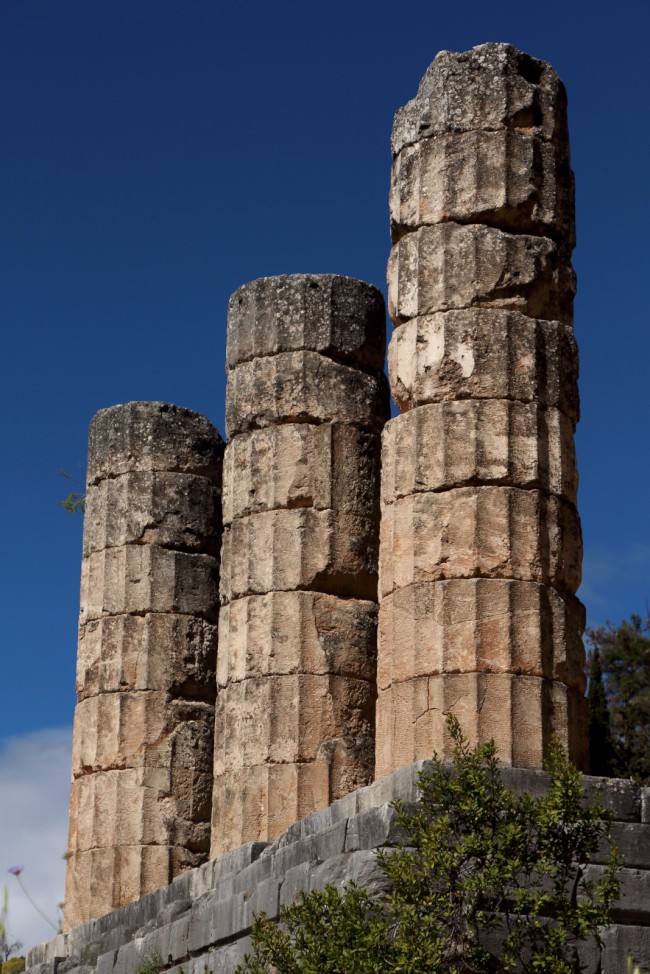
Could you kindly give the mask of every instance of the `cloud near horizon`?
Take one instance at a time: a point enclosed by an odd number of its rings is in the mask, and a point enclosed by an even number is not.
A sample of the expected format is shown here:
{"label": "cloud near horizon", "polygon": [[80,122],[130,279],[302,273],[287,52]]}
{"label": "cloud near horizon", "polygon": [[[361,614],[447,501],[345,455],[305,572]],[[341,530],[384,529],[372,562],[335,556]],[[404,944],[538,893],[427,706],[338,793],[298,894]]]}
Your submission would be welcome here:
{"label": "cloud near horizon", "polygon": [[55,935],[54,931],[29,902],[16,879],[7,871],[13,866],[25,867],[21,878],[34,902],[52,921],[56,921],[57,905],[63,900],[67,838],[71,758],[72,728],[45,729],[19,737],[10,737],[0,740],[0,893],[6,884],[9,895],[8,931],[11,939],[22,941],[22,953]]}

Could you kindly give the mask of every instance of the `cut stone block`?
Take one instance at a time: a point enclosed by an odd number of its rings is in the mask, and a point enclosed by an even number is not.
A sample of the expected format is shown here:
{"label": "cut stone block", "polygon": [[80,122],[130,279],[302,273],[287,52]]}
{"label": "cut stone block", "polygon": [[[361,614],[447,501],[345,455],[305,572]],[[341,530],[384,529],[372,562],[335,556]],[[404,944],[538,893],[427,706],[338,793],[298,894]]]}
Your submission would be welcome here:
{"label": "cut stone block", "polygon": [[80,628],[77,661],[77,693],[79,699],[103,693],[130,690],[161,690],[170,692],[173,696],[213,701],[215,694],[215,670],[217,650],[217,625],[189,615],[148,613],[144,615],[114,615],[90,621]]}
{"label": "cut stone block", "polygon": [[543,409],[534,403],[496,400],[466,400],[428,404],[394,418],[385,425],[382,441],[382,504],[389,504],[401,497],[423,492],[445,491],[453,487],[475,485],[501,485],[539,489],[562,497],[575,504],[578,482],[572,422],[556,408]]}
{"label": "cut stone block", "polygon": [[138,471],[102,481],[88,487],[85,500],[83,555],[110,547],[117,547],[126,544],[157,544],[163,547],[218,555],[221,531],[221,491],[211,480],[191,474],[163,472],[142,472]]}
{"label": "cut stone block", "polygon": [[[73,927],[86,922],[136,900],[146,893],[170,883],[179,865],[177,850],[163,845],[137,845],[117,848],[98,848],[82,852],[73,852],[68,860],[65,895],[67,926]],[[185,869],[191,865],[199,865],[201,860],[199,856],[186,853]]]}
{"label": "cut stone block", "polygon": [[[212,762],[214,707],[210,702],[175,700],[163,691],[108,692],[78,702],[74,727],[72,767],[73,776],[125,768],[158,769],[161,774],[162,789],[169,786],[171,776],[190,783],[211,772]],[[173,795],[174,801],[179,802],[188,796],[175,791]]]}
{"label": "cut stone block", "polygon": [[234,520],[224,531],[221,568],[221,597],[223,603],[248,595],[284,590],[307,589],[356,598],[376,600],[378,544],[376,522],[350,514],[301,508],[293,510],[282,510],[256,514]]}
{"label": "cut stone block", "polygon": [[561,242],[567,256],[575,245],[574,188],[573,176],[566,155],[552,144],[537,137],[509,131],[482,131],[436,135],[404,148],[395,159],[391,179],[390,210],[392,239],[394,243],[406,233],[421,226],[455,221],[459,223],[486,224],[510,231],[548,237]]}
{"label": "cut stone block", "polygon": [[226,772],[263,764],[267,762],[287,764],[316,760],[319,755],[327,755],[339,739],[355,741],[362,750],[373,747],[375,687],[371,682],[347,677],[295,674],[249,679],[221,688],[217,694],[214,767],[215,778]]}
{"label": "cut stone block", "polygon": [[334,275],[292,275],[262,278],[241,286],[230,298],[228,313],[227,363],[229,368],[258,357],[265,357],[279,353],[307,350],[320,353],[335,360],[358,366],[382,370],[385,351],[385,310],[383,296],[377,288],[356,279]]}
{"label": "cut stone block", "polygon": [[385,506],[382,512],[380,556],[380,593],[382,597],[416,582],[458,578],[499,578],[547,583],[566,593],[573,594],[580,584],[582,549],[579,517],[574,507],[558,498],[538,491],[506,487],[469,487],[434,493],[418,494],[398,499],[394,504]]}
{"label": "cut stone block", "polygon": [[294,674],[327,675],[350,677],[374,682],[376,674],[377,605],[373,602],[350,599],[310,592],[294,591],[273,593],[239,599],[222,608],[219,621],[220,641],[217,668],[217,682],[220,687],[246,678]]}
{"label": "cut stone block", "polygon": [[218,615],[219,561],[208,555],[173,551],[154,545],[128,545],[93,553],[83,560],[82,566],[80,623],[109,615],[155,612],[185,613],[216,622]]}
{"label": "cut stone block", "polygon": [[332,799],[330,772],[331,767],[326,759],[316,762],[301,764],[267,764],[225,773],[215,779],[213,806],[211,855],[212,859],[249,841],[268,841],[280,835],[292,824],[315,810],[326,807]]}
{"label": "cut stone block", "polygon": [[307,424],[289,424],[271,427],[236,436],[226,448],[224,459],[224,487],[223,502],[224,522],[229,524],[236,518],[274,509],[300,508],[331,509],[378,519],[379,509],[376,487],[379,482],[381,458],[380,442],[377,435],[347,424],[334,422],[315,426]]}
{"label": "cut stone block", "polygon": [[403,237],[392,249],[388,264],[388,302],[390,318],[396,326],[409,319],[442,311],[477,307],[499,308],[521,312],[530,317],[572,324],[575,275],[570,265],[561,256],[557,246],[550,238],[519,234],[510,234],[489,226],[444,223],[436,226],[425,226]]}
{"label": "cut stone block", "polygon": [[558,408],[574,423],[579,419],[578,374],[578,352],[571,328],[558,322],[535,321],[521,313],[477,308],[429,315],[413,319],[395,329],[388,350],[388,366],[393,398],[402,411],[429,403],[458,399],[513,399]]}
{"label": "cut stone block", "polygon": [[564,86],[552,67],[505,43],[487,43],[461,53],[440,51],[421,80],[417,95],[396,113],[392,135],[392,151],[396,156],[404,146],[437,133],[500,130],[533,134],[553,143],[568,154],[567,98]]}
{"label": "cut stone block", "polygon": [[467,673],[416,678],[379,691],[377,706],[377,757],[376,776],[381,777],[416,760],[432,757],[433,752],[445,759],[452,759],[452,749],[446,725],[446,717],[450,712],[456,716],[471,747],[495,739],[498,758],[503,765],[539,769],[554,735],[566,747],[572,761],[583,770],[587,765],[586,700],[582,695],[560,683],[527,676],[492,673]]}
{"label": "cut stone block", "polygon": [[[203,799],[201,803],[202,821],[193,820],[198,807],[186,802],[180,807],[149,770],[127,768],[78,777],[72,782],[71,805],[74,834],[70,836],[72,846],[78,853],[97,848],[143,845],[183,845],[195,852],[209,853],[209,806],[206,820]],[[211,796],[211,781],[207,792]]]}
{"label": "cut stone block", "polygon": [[581,692],[585,691],[585,653],[581,637],[585,624],[584,606],[574,597],[562,597],[552,588],[532,582],[512,581],[497,579],[456,579],[442,582],[420,582],[393,592],[381,601],[379,619],[379,651],[377,677],[379,689],[384,690],[393,684],[427,676],[458,672],[489,672],[540,677],[557,680]]}
{"label": "cut stone block", "polygon": [[308,423],[315,424],[335,422],[350,423],[374,432],[380,431],[389,415],[388,388],[383,373],[366,373],[311,351],[299,351],[260,358],[240,365],[229,372],[226,397],[226,429],[229,437],[256,429],[283,423]]}
{"label": "cut stone block", "polygon": [[202,415],[180,407],[160,402],[132,402],[100,410],[93,419],[90,428],[87,484],[91,484],[126,473],[155,471],[187,473],[207,477],[217,483],[221,482],[221,459],[223,451],[223,441],[214,426]]}

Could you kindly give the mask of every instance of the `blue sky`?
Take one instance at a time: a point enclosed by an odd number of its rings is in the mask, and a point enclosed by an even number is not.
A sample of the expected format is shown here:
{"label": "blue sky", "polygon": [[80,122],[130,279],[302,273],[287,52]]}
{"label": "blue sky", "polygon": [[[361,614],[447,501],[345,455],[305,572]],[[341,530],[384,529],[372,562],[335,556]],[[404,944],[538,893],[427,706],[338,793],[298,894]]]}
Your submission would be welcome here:
{"label": "blue sky", "polygon": [[[224,3],[219,0],[2,0],[0,7],[0,206],[3,452],[1,561],[3,701],[0,724],[0,803],[13,787],[9,767],[28,768],[49,836],[55,812],[21,746],[54,767],[43,736],[50,730],[63,776],[68,776],[65,741],[73,716],[81,525],[54,504],[70,488],[56,473],[61,467],[83,480],[88,423],[98,408],[133,399],[161,399],[205,412],[223,431],[225,324],[228,295],[242,283],[263,274],[336,271],[384,285],[388,249],[389,138],[394,110],[415,94],[419,79],[439,49],[463,50],[489,40],[511,42],[554,65],[568,87],[578,222],[576,332],[581,352],[582,419],[577,438],[581,478],[579,502],[585,536],[585,580],[581,593],[592,625],[644,611],[650,595],[650,534],[647,509],[650,333],[646,300],[649,150],[647,46],[650,6],[645,2],[594,3],[433,2]],[[5,858],[22,858],[10,821],[3,820],[0,837],[0,887]],[[65,847],[65,787],[56,809],[62,852]],[[50,885],[40,880],[44,897],[56,903],[59,872]],[[47,929],[20,928],[24,938],[47,937]],[[33,824],[28,845],[41,834]]]}

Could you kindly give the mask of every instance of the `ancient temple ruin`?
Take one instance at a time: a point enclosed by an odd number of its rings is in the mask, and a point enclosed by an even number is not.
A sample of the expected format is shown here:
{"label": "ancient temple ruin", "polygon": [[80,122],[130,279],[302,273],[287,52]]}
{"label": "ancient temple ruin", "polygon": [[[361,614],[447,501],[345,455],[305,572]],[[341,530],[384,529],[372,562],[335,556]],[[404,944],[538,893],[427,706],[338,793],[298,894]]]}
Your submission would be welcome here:
{"label": "ancient temple ruin", "polygon": [[[68,935],[32,952],[31,966],[93,955],[99,974],[130,974],[154,946],[169,972],[230,971],[245,947],[252,914],[262,908],[272,916],[301,889],[349,879],[370,883],[372,849],[391,841],[391,798],[414,798],[418,760],[448,753],[445,716],[453,711],[472,744],[493,738],[513,787],[543,787],[542,759],[555,734],[579,768],[588,770],[582,607],[576,597],[582,560],[574,434],[579,415],[577,350],[572,330],[574,209],[565,88],[551,67],[505,44],[486,44],[462,54],[439,53],[413,98],[395,117],[390,205],[392,248],[388,262],[388,311],[394,327],[388,350],[389,389],[400,414],[390,419],[383,296],[371,284],[335,275],[292,275],[255,280],[236,291],[228,308],[226,446],[208,419],[176,406],[137,402],[100,411],[91,424],[84,536],[66,912]],[[638,842],[650,826],[650,803],[631,783],[588,780],[626,827],[626,873],[649,869]],[[650,917],[630,876],[631,901],[612,940],[613,958]]]}

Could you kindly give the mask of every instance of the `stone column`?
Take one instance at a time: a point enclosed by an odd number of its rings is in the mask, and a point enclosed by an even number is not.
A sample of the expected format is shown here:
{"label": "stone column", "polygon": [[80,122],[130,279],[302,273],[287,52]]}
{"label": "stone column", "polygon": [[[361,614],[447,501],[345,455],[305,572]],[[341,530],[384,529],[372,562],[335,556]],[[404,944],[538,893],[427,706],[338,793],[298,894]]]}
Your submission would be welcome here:
{"label": "stone column", "polygon": [[207,418],[179,407],[153,402],[136,402],[101,410],[91,423],[84,528],[77,685],[78,701],[74,718],[73,769],[65,915],[67,928],[104,914],[170,882],[175,875],[206,860],[209,852],[218,602],[222,440]]}
{"label": "stone column", "polygon": [[503,764],[540,768],[551,734],[557,734],[579,767],[586,763],[583,609],[575,597],[581,574],[581,532],[576,506],[577,477],[573,437],[578,416],[577,353],[572,331],[574,213],[564,87],[551,67],[505,44],[485,44],[461,55],[441,51],[425,75],[415,98],[397,113],[393,131],[393,164],[390,203],[393,246],[388,266],[389,312],[395,328],[389,348],[389,374],[393,396],[402,414],[388,423],[383,436],[377,732],[377,776],[381,776],[416,759],[450,754],[444,717],[453,710],[473,745],[494,737]]}
{"label": "stone column", "polygon": [[357,280],[330,275],[297,275],[257,280],[241,288],[231,298],[228,317],[227,445],[224,460],[224,525],[211,856],[251,840],[273,839],[298,819],[373,779],[374,756],[380,434],[388,415],[388,387],[382,370],[385,351],[385,310],[380,291]]}

